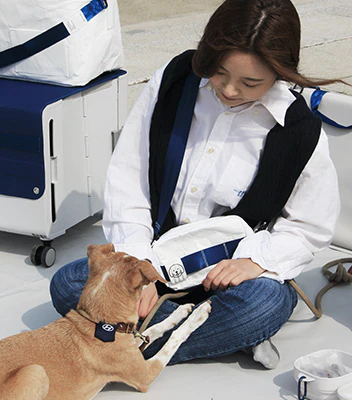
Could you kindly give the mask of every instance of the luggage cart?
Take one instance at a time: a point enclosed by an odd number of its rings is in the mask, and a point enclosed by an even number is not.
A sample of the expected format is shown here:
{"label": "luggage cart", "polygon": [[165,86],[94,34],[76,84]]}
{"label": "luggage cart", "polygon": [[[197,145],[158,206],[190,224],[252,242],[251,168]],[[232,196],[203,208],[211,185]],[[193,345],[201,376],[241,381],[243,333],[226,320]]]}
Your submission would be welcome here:
{"label": "luggage cart", "polygon": [[63,87],[18,80],[0,79],[0,230],[9,232],[38,237],[42,243],[33,247],[30,258],[33,264],[49,267],[55,263],[56,251],[52,246],[53,239],[64,234],[67,229],[103,209],[103,192],[108,164],[110,160],[116,138],[125,120],[127,112],[127,76],[125,71],[119,70],[104,74],[83,87]]}

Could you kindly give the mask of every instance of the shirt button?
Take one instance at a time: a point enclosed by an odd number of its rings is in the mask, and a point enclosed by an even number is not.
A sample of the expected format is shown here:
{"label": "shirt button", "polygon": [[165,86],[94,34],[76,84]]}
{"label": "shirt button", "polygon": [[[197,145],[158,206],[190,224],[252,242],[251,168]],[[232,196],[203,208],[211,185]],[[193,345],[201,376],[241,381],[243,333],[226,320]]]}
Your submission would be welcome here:
{"label": "shirt button", "polygon": [[211,91],[212,89],[211,85],[208,85],[207,88],[208,91]]}
{"label": "shirt button", "polygon": [[224,114],[228,116],[231,115],[231,112],[225,112]]}
{"label": "shirt button", "polygon": [[258,110],[254,110],[254,114],[257,115],[261,112]]}
{"label": "shirt button", "polygon": [[197,188],[195,187],[194,186],[191,190],[192,194],[193,193],[197,192]]}
{"label": "shirt button", "polygon": [[184,223],[190,223],[190,219],[189,218],[185,218],[184,221]]}
{"label": "shirt button", "polygon": [[215,150],[213,148],[209,148],[208,151],[208,153],[212,154],[212,152],[213,154]]}

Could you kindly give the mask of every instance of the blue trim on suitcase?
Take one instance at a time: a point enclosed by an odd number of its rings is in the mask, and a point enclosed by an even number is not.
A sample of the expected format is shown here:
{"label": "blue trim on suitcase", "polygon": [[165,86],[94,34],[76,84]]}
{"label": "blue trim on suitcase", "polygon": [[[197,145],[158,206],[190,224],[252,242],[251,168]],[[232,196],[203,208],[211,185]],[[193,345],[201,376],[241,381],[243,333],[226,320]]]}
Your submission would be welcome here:
{"label": "blue trim on suitcase", "polygon": [[123,70],[118,70],[101,75],[84,87],[65,87],[39,83],[0,78],[0,195],[4,195],[35,200],[40,198],[45,190],[45,173],[43,141],[42,113],[46,106],[57,101],[116,78],[127,73]]}

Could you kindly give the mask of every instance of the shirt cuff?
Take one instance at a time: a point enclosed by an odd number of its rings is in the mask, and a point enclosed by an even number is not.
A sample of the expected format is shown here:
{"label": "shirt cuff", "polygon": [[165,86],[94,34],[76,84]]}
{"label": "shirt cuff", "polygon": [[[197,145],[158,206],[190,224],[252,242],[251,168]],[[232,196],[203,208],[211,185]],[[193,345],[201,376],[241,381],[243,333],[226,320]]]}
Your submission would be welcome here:
{"label": "shirt cuff", "polygon": [[232,259],[246,258],[250,259],[266,271],[259,277],[265,277],[277,280],[282,283],[284,280],[280,276],[278,272],[279,267],[275,264],[277,264],[275,260],[272,256],[271,245],[271,234],[267,231],[261,231],[249,236],[244,238],[239,244],[233,255]]}

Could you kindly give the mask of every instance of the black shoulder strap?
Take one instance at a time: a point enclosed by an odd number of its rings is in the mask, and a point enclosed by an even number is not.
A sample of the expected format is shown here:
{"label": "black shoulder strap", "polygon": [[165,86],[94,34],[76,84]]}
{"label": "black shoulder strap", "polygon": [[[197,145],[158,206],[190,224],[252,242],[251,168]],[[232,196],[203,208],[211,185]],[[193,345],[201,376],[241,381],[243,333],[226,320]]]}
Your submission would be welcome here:
{"label": "black shoulder strap", "polygon": [[[281,212],[291,194],[297,180],[314,151],[319,139],[321,127],[321,120],[311,112],[302,96],[294,92],[297,98],[287,110],[284,127],[277,123],[267,136],[257,173],[250,187],[237,206],[223,215],[233,214],[241,216],[252,228],[261,222],[269,222],[277,217]],[[164,175],[166,154],[184,84],[187,76],[192,70],[191,61],[195,50],[190,50],[174,58],[165,69],[151,123],[150,136],[149,180],[152,212],[152,219],[154,228],[157,220]],[[175,219],[171,208],[168,203],[169,209],[159,233],[161,234],[175,226]],[[193,109],[188,111],[193,115]]]}
{"label": "black shoulder strap", "polygon": [[260,223],[269,222],[278,217],[292,192],[295,184],[300,175],[314,151],[319,139],[321,130],[321,120],[311,112],[302,96],[294,93],[297,98],[287,110],[284,127],[277,123],[268,133],[263,152],[256,175],[250,187],[237,206],[237,207],[224,214],[234,214],[242,217],[253,228]]}

